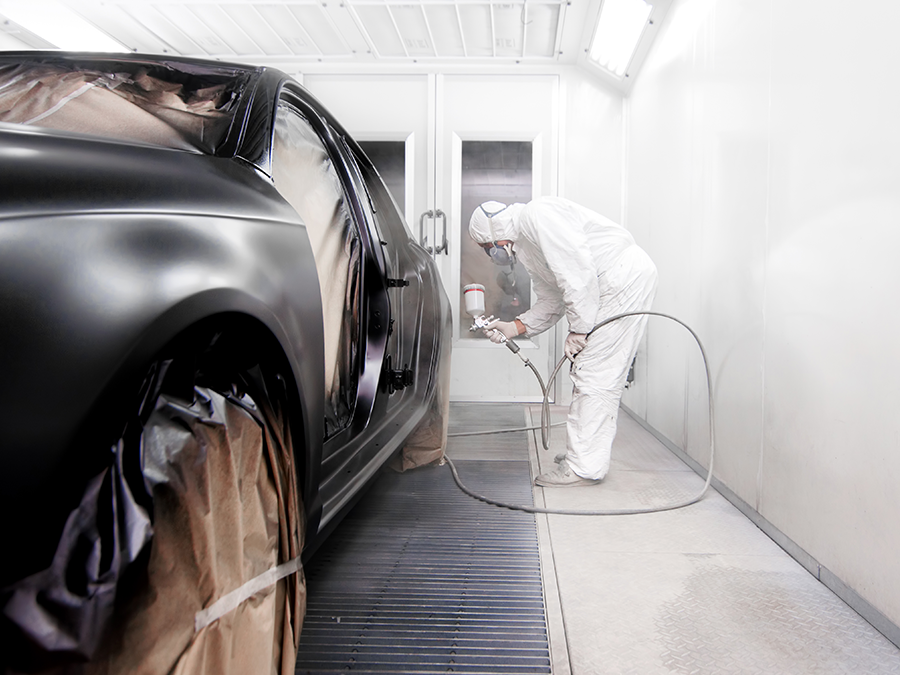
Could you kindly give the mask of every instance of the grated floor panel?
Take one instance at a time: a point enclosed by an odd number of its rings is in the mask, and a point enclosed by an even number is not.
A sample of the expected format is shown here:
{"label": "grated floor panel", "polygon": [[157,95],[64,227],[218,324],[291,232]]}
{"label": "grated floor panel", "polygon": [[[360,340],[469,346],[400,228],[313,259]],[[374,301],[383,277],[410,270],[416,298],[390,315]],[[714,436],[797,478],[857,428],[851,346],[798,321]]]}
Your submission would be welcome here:
{"label": "grated floor panel", "polygon": [[[457,489],[447,466],[432,466],[401,474],[384,472],[346,519],[342,522],[307,567],[308,603],[296,673],[356,672],[399,673],[551,673],[535,517],[492,507],[469,498]],[[464,481],[473,488],[516,503],[533,503],[525,433],[519,438],[520,460],[454,460]],[[525,421],[521,406],[515,406],[519,427]]]}

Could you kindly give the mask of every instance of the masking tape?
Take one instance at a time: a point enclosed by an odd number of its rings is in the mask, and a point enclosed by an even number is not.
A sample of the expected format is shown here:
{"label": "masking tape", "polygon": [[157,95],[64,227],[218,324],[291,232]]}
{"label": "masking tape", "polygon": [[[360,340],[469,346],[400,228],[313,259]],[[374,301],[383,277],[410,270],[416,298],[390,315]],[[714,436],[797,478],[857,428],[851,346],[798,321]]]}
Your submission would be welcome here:
{"label": "masking tape", "polygon": [[299,571],[302,567],[301,558],[297,557],[274,568],[270,569],[220,598],[210,606],[196,613],[195,618],[195,634],[199,631],[238,607],[242,603],[257,593],[273,585],[282,579]]}
{"label": "masking tape", "polygon": [[64,97],[56,104],[49,109],[23,123],[27,125],[35,123],[51,115],[59,110],[67,103],[71,100],[80,96],[95,87],[95,83],[86,83],[77,90]]}

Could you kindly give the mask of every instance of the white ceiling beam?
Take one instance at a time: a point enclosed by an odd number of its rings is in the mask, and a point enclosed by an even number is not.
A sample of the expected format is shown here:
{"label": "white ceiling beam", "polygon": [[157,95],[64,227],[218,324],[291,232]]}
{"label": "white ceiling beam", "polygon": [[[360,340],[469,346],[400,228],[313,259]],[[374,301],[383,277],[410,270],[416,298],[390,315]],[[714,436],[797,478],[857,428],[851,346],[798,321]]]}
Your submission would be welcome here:
{"label": "white ceiling beam", "polygon": [[526,53],[527,30],[528,20],[527,15],[528,7],[527,2],[523,4],[521,12],[521,57],[525,59]]}
{"label": "white ceiling beam", "polygon": [[432,49],[433,57],[438,58],[437,48],[437,44],[432,31],[430,22],[429,21],[423,5],[419,5],[419,10],[421,13],[422,17]]}
{"label": "white ceiling beam", "polygon": [[140,3],[129,3],[121,6],[125,12],[163,43],[169,46],[172,52],[179,54],[208,55],[205,50],[176,26],[154,6]]}
{"label": "white ceiling beam", "polygon": [[491,2],[489,6],[490,18],[490,25],[491,47],[492,57],[496,57],[496,43],[497,39],[496,32],[494,10],[494,6]]}
{"label": "white ceiling beam", "polygon": [[395,30],[406,58],[409,58],[409,51],[407,47],[401,31],[400,30],[393,12],[389,3],[386,7],[392,24]]}
{"label": "white ceiling beam", "polygon": [[269,27],[280,36],[292,54],[309,58],[320,58],[322,54],[318,46],[286,4],[259,3],[257,10]]}
{"label": "white ceiling beam", "polygon": [[290,47],[273,28],[254,4],[229,4],[227,8],[223,8],[226,14],[238,25],[243,24],[243,29],[259,47],[261,54],[270,55],[289,55],[293,53]]}
{"label": "white ceiling beam", "polygon": [[455,14],[457,19],[457,24],[461,39],[463,48],[463,56],[468,58],[468,51],[465,34],[459,8],[459,2],[455,2],[454,5]]}
{"label": "white ceiling beam", "polygon": [[554,46],[554,58],[558,59],[560,54],[562,54],[562,47],[564,36],[564,32],[567,10],[569,6],[569,2],[561,2],[559,5],[559,10],[557,22],[557,31]]}
{"label": "white ceiling beam", "polygon": [[213,30],[186,4],[182,5],[171,3],[161,3],[153,5],[177,30],[187,37],[209,55],[231,57],[236,53],[222,38],[221,34]]}
{"label": "white ceiling beam", "polygon": [[373,52],[371,43],[367,40],[356,19],[352,6],[345,2],[332,2],[324,5],[322,9],[328,14],[332,25],[346,43],[349,50],[349,55],[357,59],[371,59]]}
{"label": "white ceiling beam", "polygon": [[225,11],[221,4],[217,5],[208,5],[196,3],[191,3],[187,8],[212,31],[219,35],[222,40],[235,54],[246,55],[265,53],[261,45],[255,41],[249,33]]}
{"label": "white ceiling beam", "polygon": [[299,24],[317,47],[323,56],[346,56],[351,54],[353,50],[330,14],[325,9],[326,3],[309,4],[305,3],[293,3],[288,5],[290,11]]}

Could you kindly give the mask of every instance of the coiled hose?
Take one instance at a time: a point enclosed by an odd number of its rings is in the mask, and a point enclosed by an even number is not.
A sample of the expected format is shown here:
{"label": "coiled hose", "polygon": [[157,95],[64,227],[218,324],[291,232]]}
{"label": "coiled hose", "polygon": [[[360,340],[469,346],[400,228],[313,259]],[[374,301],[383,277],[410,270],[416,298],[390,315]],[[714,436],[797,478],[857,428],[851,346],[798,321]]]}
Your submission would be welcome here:
{"label": "coiled hose", "polygon": [[[595,332],[610,323],[627,317],[640,316],[656,316],[668,319],[681,325],[693,336],[700,350],[706,376],[708,396],[710,449],[707,475],[702,489],[693,497],[667,505],[652,507],[617,509],[585,510],[554,509],[534,506],[507,504],[476,493],[465,486],[462,482],[455,466],[449,456],[444,458],[451,470],[454,480],[459,488],[468,495],[483,502],[500,507],[523,512],[539,514],[601,516],[646,514],[667,511],[682,508],[696,503],[706,494],[712,479],[715,453],[714,430],[714,407],[711,377],[705,349],[699,337],[686,323],[675,317],[664,313],[651,311],[638,311],[619,314],[608,318],[595,325],[587,335],[587,340]],[[549,449],[550,418],[549,403],[549,393],[561,367],[568,358],[564,356],[559,360],[546,385],[538,372],[529,360],[523,359],[535,374],[543,392],[541,415],[542,446],[545,450]],[[450,436],[465,436],[531,430],[538,427],[528,427],[520,429],[507,429],[482,432],[464,432]]]}

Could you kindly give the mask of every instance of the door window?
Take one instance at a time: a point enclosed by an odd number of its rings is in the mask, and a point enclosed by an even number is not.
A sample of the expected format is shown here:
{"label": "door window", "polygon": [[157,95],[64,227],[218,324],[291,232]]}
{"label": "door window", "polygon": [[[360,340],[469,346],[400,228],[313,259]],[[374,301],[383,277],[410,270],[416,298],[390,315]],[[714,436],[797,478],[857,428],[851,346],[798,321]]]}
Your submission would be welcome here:
{"label": "door window", "polygon": [[485,315],[491,315],[503,321],[510,321],[531,307],[531,283],[529,275],[522,265],[500,266],[493,264],[482,248],[474,243],[468,233],[468,218],[481,203],[491,200],[508,204],[529,202],[532,197],[532,143],[527,141],[462,141],[461,203],[460,252],[460,284],[457,299],[459,306],[459,335],[461,339],[480,339],[481,335],[468,330],[473,320],[466,314],[463,288],[469,284],[477,283],[485,286]]}
{"label": "door window", "polygon": [[361,248],[359,233],[332,159],[321,139],[302,113],[288,103],[281,102],[277,111],[273,146],[272,175],[276,188],[298,213],[306,225],[316,264],[323,309],[324,349],[325,362],[326,438],[348,425],[356,399],[359,362]]}
{"label": "door window", "polygon": [[394,201],[400,213],[404,214],[406,195],[406,143],[402,141],[359,141],[360,146],[377,170]]}

